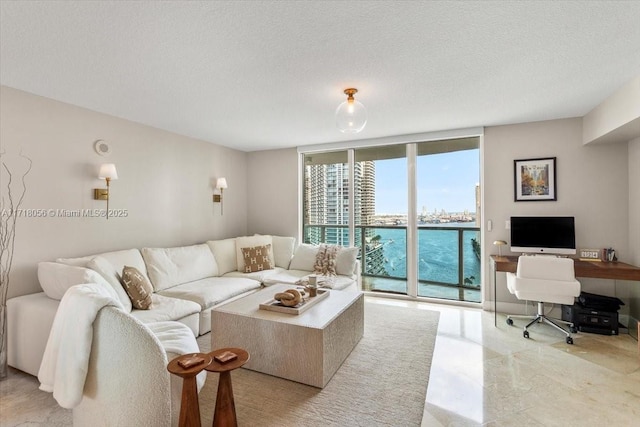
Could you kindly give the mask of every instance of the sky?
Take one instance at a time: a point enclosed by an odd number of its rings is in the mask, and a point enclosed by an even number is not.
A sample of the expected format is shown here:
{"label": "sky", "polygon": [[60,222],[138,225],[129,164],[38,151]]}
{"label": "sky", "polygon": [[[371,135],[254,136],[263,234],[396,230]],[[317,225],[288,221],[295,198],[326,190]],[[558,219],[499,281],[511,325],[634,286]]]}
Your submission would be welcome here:
{"label": "sky", "polygon": [[[479,180],[479,150],[475,149],[447,153],[419,156],[417,162],[417,202],[418,214],[425,207],[431,214],[436,208],[439,213],[442,209],[448,212],[462,212],[466,209],[475,213],[475,187]],[[405,157],[400,159],[380,160],[375,161],[376,173],[376,214],[382,214],[407,213],[407,161]]]}

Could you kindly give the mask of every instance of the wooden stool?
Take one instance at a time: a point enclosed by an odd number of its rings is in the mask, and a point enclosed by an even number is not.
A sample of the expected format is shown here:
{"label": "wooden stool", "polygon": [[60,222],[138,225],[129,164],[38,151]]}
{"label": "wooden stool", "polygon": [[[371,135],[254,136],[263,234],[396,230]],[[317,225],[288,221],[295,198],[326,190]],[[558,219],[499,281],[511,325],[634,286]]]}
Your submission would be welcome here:
{"label": "wooden stool", "polygon": [[[230,372],[242,366],[248,361],[250,357],[247,351],[239,348],[224,348],[210,352],[209,354],[212,358],[212,362],[204,369],[211,372],[217,372],[220,374],[213,422],[213,427],[224,427],[237,426],[237,421]],[[227,351],[237,354],[237,358],[225,363],[221,363],[215,360],[215,357]]]}
{"label": "wooden stool", "polygon": [[[196,376],[208,366],[212,360],[212,356],[204,353],[190,353],[175,358],[169,362],[167,368],[169,372],[183,378],[183,383],[181,399],[181,405],[179,421],[179,427],[201,427],[201,423],[197,387]],[[193,357],[202,357],[204,362],[186,369],[180,366],[177,362]]]}

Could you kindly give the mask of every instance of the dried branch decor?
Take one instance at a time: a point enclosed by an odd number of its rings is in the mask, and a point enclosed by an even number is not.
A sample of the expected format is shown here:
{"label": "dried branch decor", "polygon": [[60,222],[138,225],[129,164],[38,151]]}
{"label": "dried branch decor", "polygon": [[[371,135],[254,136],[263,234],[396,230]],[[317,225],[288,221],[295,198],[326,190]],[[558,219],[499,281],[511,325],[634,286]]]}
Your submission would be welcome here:
{"label": "dried branch decor", "polygon": [[[5,184],[6,190],[0,198],[0,378],[6,377],[7,373],[7,320],[6,305],[9,282],[14,253],[16,225],[19,214],[26,192],[26,177],[32,168],[32,160],[20,152],[20,156],[28,161],[28,166],[21,176],[19,181],[17,199],[13,193],[13,174],[2,158],[2,170],[0,170],[0,181]],[[0,154],[0,159],[6,154],[3,150]]]}

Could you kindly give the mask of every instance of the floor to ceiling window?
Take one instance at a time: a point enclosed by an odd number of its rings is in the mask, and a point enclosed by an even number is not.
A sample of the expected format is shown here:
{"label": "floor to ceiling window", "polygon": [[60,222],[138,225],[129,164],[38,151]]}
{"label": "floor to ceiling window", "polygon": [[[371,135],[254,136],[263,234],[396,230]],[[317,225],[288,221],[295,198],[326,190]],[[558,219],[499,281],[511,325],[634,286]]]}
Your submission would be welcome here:
{"label": "floor to ceiling window", "polygon": [[477,302],[480,302],[480,231],[479,152],[479,138],[464,138],[451,140],[426,142],[417,144],[416,179],[418,215],[417,233],[418,255],[418,296]]}
{"label": "floor to ceiling window", "polygon": [[480,247],[479,136],[416,143],[381,145],[328,152],[304,153],[304,188],[303,195],[304,241],[308,243],[325,243],[361,247],[360,258],[362,266],[363,290],[465,301],[480,302]]}
{"label": "floor to ceiling window", "polygon": [[[356,203],[355,228],[357,245],[365,248],[365,260],[363,264],[363,290],[407,294],[407,199],[407,168],[406,149],[403,144],[370,148],[356,149],[354,162],[356,171],[361,170],[361,179],[356,178],[356,189],[360,188],[360,192],[356,191],[356,202],[360,199],[360,207]],[[400,280],[381,280],[384,278],[391,278]]]}

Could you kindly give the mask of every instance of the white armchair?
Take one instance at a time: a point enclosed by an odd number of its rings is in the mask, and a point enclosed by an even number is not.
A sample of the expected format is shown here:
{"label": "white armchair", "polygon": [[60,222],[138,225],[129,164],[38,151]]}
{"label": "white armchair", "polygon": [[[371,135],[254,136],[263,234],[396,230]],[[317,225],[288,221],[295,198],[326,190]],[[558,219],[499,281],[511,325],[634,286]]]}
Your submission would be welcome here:
{"label": "white armchair", "polygon": [[[521,316],[513,315],[507,316],[507,324],[513,325],[513,318],[524,318],[533,319],[523,328],[523,337],[529,338],[528,328],[536,323],[546,323],[565,334],[567,344],[574,344],[570,332],[575,328],[572,323],[557,319],[552,319],[544,314],[544,302],[559,304],[573,305],[575,298],[580,295],[581,287],[579,282],[575,279],[574,262],[572,258],[563,258],[546,255],[537,255],[535,256],[519,256],[516,274],[507,273],[507,284],[509,291],[519,299],[537,302],[538,307],[536,316]],[[570,327],[569,332],[557,324],[564,324]]]}
{"label": "white armchair", "polygon": [[[193,334],[189,328],[179,322],[161,322],[145,325],[129,314],[113,307],[106,307],[100,310],[93,324],[93,338],[88,370],[81,403],[73,409],[73,423],[77,426],[123,426],[128,425],[177,426],[181,400],[182,379],[167,372],[168,361],[179,355],[199,351]],[[206,372],[198,376],[198,390],[203,388]]]}

